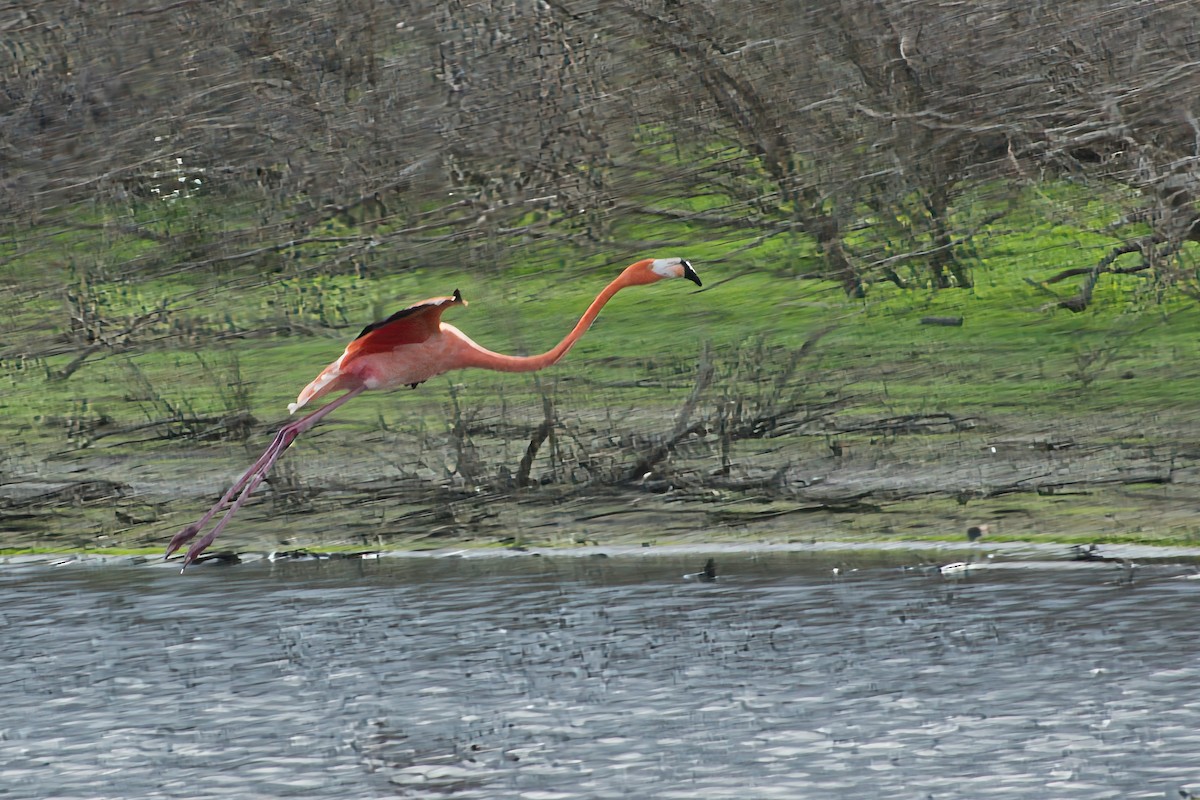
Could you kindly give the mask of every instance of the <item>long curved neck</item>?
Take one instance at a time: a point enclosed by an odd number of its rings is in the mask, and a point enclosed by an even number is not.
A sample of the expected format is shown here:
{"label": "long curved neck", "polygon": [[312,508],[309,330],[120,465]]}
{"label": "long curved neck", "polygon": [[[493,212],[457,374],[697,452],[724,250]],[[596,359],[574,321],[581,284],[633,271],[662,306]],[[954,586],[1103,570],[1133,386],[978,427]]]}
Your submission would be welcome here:
{"label": "long curved neck", "polygon": [[526,372],[539,370],[558,362],[587,331],[605,305],[617,292],[632,284],[626,273],[622,273],[602,290],[588,307],[573,329],[552,349],[542,354],[531,356],[515,356],[498,353],[488,350],[468,340],[471,352],[467,356],[467,362],[464,366],[479,367],[496,371],[511,372]]}

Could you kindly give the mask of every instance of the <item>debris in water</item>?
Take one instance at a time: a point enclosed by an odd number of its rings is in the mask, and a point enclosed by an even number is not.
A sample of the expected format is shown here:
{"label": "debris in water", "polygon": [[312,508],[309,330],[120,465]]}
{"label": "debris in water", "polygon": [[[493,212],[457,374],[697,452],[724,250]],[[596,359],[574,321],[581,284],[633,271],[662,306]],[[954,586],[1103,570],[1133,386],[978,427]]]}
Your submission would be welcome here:
{"label": "debris in water", "polygon": [[687,574],[683,576],[685,580],[691,580],[703,582],[714,582],[717,578],[716,566],[714,558],[709,558],[706,562],[702,571],[695,573]]}

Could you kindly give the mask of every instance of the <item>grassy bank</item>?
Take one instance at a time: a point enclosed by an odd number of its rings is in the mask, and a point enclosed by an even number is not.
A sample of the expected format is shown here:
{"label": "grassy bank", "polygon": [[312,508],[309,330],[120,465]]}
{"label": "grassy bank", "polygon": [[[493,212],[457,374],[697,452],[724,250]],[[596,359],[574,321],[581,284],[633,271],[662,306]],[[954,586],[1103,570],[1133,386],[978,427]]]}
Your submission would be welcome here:
{"label": "grassy bank", "polygon": [[[1113,237],[1040,220],[1036,198],[974,238],[974,288],[936,291],[877,284],[861,299],[847,298],[834,283],[806,277],[816,269],[811,243],[798,235],[778,236],[755,248],[743,232],[699,231],[680,222],[626,223],[620,240],[656,243],[595,255],[515,239],[491,262],[475,251],[436,260],[383,250],[347,267],[337,241],[299,246],[226,268],[143,264],[148,239],[119,232],[100,211],[13,235],[5,245],[0,425],[1,477],[7,487],[0,547],[153,548],[203,508],[265,443],[299,389],[367,323],[423,298],[460,289],[471,305],[446,316],[487,347],[537,353],[559,340],[598,289],[626,263],[644,255],[680,254],[693,260],[706,286],[661,285],[620,294],[565,362],[537,376],[454,373],[411,392],[364,396],[294,447],[259,500],[230,530],[229,542],[335,546],[641,540],[695,541],[710,538],[960,538],[965,525],[988,521],[995,537],[1194,543],[1200,526],[1192,523],[1200,386],[1200,314],[1193,299],[1163,290],[1152,277],[1103,276],[1087,312],[1072,315],[1027,280],[1094,264],[1113,247]],[[203,237],[239,225],[235,203],[225,216],[206,208]],[[513,482],[547,413],[554,423],[521,481]],[[136,219],[164,236],[190,219]],[[927,317],[961,318],[961,326],[922,324]],[[629,471],[661,449],[641,478]]]}

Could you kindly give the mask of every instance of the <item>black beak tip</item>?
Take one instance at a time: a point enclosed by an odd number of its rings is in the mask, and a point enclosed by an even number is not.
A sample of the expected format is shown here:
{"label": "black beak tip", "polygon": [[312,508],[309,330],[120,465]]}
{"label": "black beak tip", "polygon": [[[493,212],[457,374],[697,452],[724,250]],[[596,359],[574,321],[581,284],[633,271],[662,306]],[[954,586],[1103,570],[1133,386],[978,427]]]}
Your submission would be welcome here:
{"label": "black beak tip", "polygon": [[690,263],[683,259],[682,264],[684,271],[683,277],[691,281],[701,288],[703,283]]}

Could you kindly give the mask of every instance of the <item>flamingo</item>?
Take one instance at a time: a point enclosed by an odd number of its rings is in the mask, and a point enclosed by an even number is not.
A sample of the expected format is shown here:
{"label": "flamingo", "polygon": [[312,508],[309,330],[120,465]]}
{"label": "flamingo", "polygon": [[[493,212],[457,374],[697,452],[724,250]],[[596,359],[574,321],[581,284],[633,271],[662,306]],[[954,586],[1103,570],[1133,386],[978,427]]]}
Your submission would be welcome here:
{"label": "flamingo", "polygon": [[701,280],[689,262],[681,258],[641,259],[626,268],[597,295],[572,330],[555,347],[537,356],[517,356],[500,354],[481,347],[459,329],[440,320],[444,311],[453,306],[468,305],[457,289],[452,296],[427,299],[368,326],[347,346],[343,354],[314,378],[288,407],[290,414],[329,394],[344,391],[340,396],[307,415],[284,425],[261,456],[199,520],[182,528],[170,541],[164,559],[198,535],[221,509],[228,509],[211,531],[190,546],[183,560],[183,570],[210,546],[251,493],[257,488],[286,449],[300,436],[341,405],[367,390],[418,386],[429,379],[452,370],[474,367],[504,372],[527,372],[541,370],[559,361],[586,332],[607,302],[619,291],[630,286],[647,285],[666,278],[686,278],[701,287]]}

